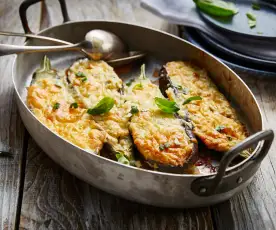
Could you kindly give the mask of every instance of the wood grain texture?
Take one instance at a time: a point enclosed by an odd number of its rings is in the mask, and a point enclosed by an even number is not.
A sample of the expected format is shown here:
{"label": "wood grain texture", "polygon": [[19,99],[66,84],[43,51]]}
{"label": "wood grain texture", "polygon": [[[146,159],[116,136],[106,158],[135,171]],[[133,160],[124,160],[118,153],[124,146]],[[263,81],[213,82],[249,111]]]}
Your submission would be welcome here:
{"label": "wood grain texture", "polygon": [[[211,214],[209,208],[190,210],[159,209],[152,207],[138,204],[121,199],[101,191],[79,180],[67,172],[56,164],[44,154],[31,138],[28,144],[28,152],[20,224],[20,229],[136,229],[213,229]],[[136,22],[149,25],[158,28],[175,33],[177,30],[175,26],[171,26],[147,12],[139,8],[139,2],[135,1],[109,1],[83,0],[81,1],[73,0],[68,2],[69,14],[72,20],[93,19],[117,19],[129,22]],[[52,24],[53,25],[59,24],[62,20],[58,3],[52,0],[46,1],[48,9],[44,11],[46,19],[42,25]]]}
{"label": "wood grain texture", "polygon": [[[264,160],[252,183],[240,194],[232,198],[231,200],[213,207],[214,221],[216,224],[216,229],[244,229],[248,230],[271,229],[276,229],[276,184],[276,175],[275,171],[276,167],[276,143],[274,142],[268,155]],[[267,79],[256,80],[252,79],[245,75],[243,79],[244,79],[253,92],[256,97],[263,112],[265,128],[273,129],[276,133],[276,100],[275,81]]]}
{"label": "wood grain texture", "polygon": [[[16,217],[19,191],[23,149],[25,129],[22,123],[16,108],[14,94],[14,90],[12,84],[11,73],[14,56],[6,56],[0,58],[0,72],[1,70],[0,84],[0,151],[8,151],[12,153],[14,157],[12,158],[0,158],[0,229],[14,229]],[[18,32],[23,32],[21,24],[18,16],[18,9],[21,1],[11,0],[9,1],[0,1],[0,30],[4,31],[8,31],[12,30]],[[5,43],[14,44],[23,43],[24,39],[20,38],[0,36],[0,43]],[[31,15],[29,18],[31,25],[35,28],[37,27],[34,18],[38,13],[34,6],[30,11]]]}

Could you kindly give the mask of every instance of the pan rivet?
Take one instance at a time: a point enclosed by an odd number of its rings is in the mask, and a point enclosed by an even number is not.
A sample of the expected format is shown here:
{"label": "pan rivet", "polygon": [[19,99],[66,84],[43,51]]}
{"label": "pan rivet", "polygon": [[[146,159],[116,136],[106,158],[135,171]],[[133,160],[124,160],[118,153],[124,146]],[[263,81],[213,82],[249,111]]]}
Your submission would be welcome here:
{"label": "pan rivet", "polygon": [[243,181],[242,177],[239,177],[237,180],[238,185],[239,184]]}
{"label": "pan rivet", "polygon": [[205,187],[201,187],[199,190],[200,193],[206,193],[207,189]]}

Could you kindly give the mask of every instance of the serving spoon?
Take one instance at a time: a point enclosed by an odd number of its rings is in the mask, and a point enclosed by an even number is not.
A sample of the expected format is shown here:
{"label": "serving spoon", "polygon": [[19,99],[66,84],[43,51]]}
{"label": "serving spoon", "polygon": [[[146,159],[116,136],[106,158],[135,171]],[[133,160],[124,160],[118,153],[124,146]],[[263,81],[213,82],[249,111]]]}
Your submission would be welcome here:
{"label": "serving spoon", "polygon": [[112,33],[107,31],[97,29],[89,31],[85,36],[85,40],[75,44],[70,43],[62,40],[44,36],[38,35],[28,34],[9,32],[1,32],[0,30],[0,35],[13,36],[18,36],[43,40],[49,41],[64,45],[50,46],[24,46],[4,44],[0,44],[0,56],[12,54],[24,53],[29,52],[46,52],[59,51],[74,50],[79,51],[83,53],[93,60],[104,60],[113,65],[113,66],[117,66],[129,63],[145,56],[146,55],[144,52],[134,51],[127,51],[126,45],[123,42],[119,37]]}

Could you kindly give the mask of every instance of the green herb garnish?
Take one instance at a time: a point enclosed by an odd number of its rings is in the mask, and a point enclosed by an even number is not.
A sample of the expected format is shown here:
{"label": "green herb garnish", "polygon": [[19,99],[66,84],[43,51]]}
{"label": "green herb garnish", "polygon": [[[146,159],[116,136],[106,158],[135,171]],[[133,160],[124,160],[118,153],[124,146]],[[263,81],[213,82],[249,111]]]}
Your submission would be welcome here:
{"label": "green herb garnish", "polygon": [[161,144],[159,145],[159,149],[162,151],[165,149],[169,148],[171,145],[171,143],[169,142],[165,142],[167,143]]}
{"label": "green herb garnish", "polygon": [[115,102],[114,99],[113,99],[109,97],[105,97],[99,101],[97,105],[93,108],[88,109],[87,112],[88,114],[93,115],[97,115],[106,113],[110,111],[114,105]]}
{"label": "green herb garnish", "polygon": [[211,15],[216,16],[223,17],[232,16],[238,13],[239,10],[238,9],[233,3],[220,0],[193,0],[198,8],[204,12]]}
{"label": "green herb garnish", "polygon": [[87,81],[87,77],[84,77],[84,79],[83,77],[81,81],[83,82]]}
{"label": "green herb garnish", "polygon": [[225,126],[220,125],[215,128],[215,130],[219,132],[223,131],[225,128]]}
{"label": "green herb garnish", "polygon": [[258,3],[253,2],[252,5],[252,9],[256,10],[260,10],[261,7],[260,6]]}
{"label": "green herb garnish", "polygon": [[117,161],[123,164],[130,165],[130,161],[125,157],[123,153],[118,153],[120,152],[116,153],[116,155]]}
{"label": "green herb garnish", "polygon": [[70,106],[70,108],[76,108],[74,109],[78,108],[78,103],[74,102],[76,103],[72,103]]}
{"label": "green herb garnish", "polygon": [[248,19],[253,20],[251,21],[256,21],[256,17],[253,13],[249,12],[247,13],[246,14]]}
{"label": "green herb garnish", "polygon": [[143,87],[142,83],[140,83],[136,84],[133,88],[133,90],[139,90],[143,89]]}
{"label": "green herb garnish", "polygon": [[189,93],[189,89],[188,88],[184,88],[180,85],[174,85],[174,87],[175,87],[181,92],[186,95]]}
{"label": "green herb garnish", "polygon": [[174,113],[180,110],[181,109],[177,106],[176,102],[167,100],[167,99],[155,97],[155,103],[159,108],[161,110],[164,112],[169,113]]}
{"label": "green herb garnish", "polygon": [[250,28],[254,28],[256,25],[256,17],[253,13],[249,12],[247,13],[246,14],[246,15],[248,19],[248,23]]}
{"label": "green herb garnish", "polygon": [[53,106],[54,111],[55,110],[59,109],[60,105],[61,104],[57,102],[57,104],[56,102]]}
{"label": "green herb garnish", "polygon": [[138,106],[131,106],[131,112],[130,110],[131,114],[135,114],[139,112],[138,108],[136,107]]}
{"label": "green herb garnish", "polygon": [[86,76],[82,71],[81,73],[80,71],[76,73],[76,76],[79,77],[86,77]]}
{"label": "green herb garnish", "polygon": [[183,102],[183,105],[190,103],[192,101],[198,100],[202,100],[203,99],[199,96],[194,96],[192,97],[191,97],[187,99]]}
{"label": "green herb garnish", "polygon": [[227,139],[230,141],[234,140],[233,139],[231,136],[227,136]]}
{"label": "green herb garnish", "polygon": [[159,148],[162,152],[165,148],[166,147],[162,144],[161,145],[160,143]]}
{"label": "green herb garnish", "polygon": [[184,88],[180,85],[175,85],[175,86],[178,90],[182,90]]}
{"label": "green herb garnish", "polygon": [[126,86],[130,87],[129,86],[134,82],[134,79],[130,79],[126,84]]}

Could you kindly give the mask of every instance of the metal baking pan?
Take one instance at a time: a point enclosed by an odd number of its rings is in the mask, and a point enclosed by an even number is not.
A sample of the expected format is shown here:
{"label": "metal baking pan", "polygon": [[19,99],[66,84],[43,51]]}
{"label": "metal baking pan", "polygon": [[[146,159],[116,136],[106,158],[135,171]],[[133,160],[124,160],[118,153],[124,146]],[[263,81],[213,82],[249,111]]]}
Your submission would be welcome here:
{"label": "metal baking pan", "polygon": [[[43,53],[33,53],[19,54],[15,59],[13,67],[12,76],[16,94],[16,99],[19,111],[26,128],[37,143],[54,161],[79,178],[96,187],[115,195],[131,200],[150,205],[166,207],[194,207],[211,205],[228,199],[248,185],[268,152],[274,137],[273,130],[263,130],[263,120],[259,106],[251,91],[235,73],[218,59],[197,47],[173,35],[157,30],[149,28],[125,23],[108,21],[90,21],[68,22],[68,15],[63,0],[60,0],[65,23],[42,31],[38,34],[66,40],[74,43],[82,40],[86,32],[92,29],[101,29],[113,32],[123,39],[133,50],[140,50],[149,53],[148,58],[144,61],[150,66],[159,67],[168,60],[189,60],[198,63],[209,72],[210,76],[219,87],[224,91],[227,98],[236,103],[244,117],[251,131],[251,136],[228,152],[221,159],[217,173],[211,173],[207,175],[173,174],[141,169],[119,163],[95,154],[90,153],[70,143],[50,130],[38,120],[28,108],[26,104],[26,88],[30,83],[34,70],[38,67],[43,56]],[[50,53],[49,57],[56,68],[62,68],[66,67],[82,54],[75,52],[67,51]],[[24,1],[20,9],[23,25],[26,32],[30,32],[26,18],[26,10],[33,3],[40,0]],[[240,152],[249,147],[253,147],[253,154],[246,159],[228,167],[231,162]],[[46,45],[43,41],[28,40],[24,45]]]}

